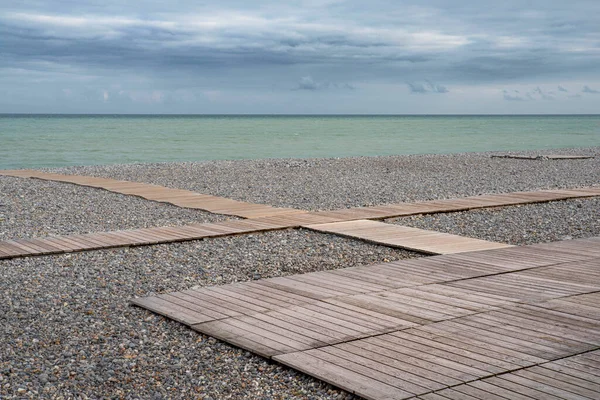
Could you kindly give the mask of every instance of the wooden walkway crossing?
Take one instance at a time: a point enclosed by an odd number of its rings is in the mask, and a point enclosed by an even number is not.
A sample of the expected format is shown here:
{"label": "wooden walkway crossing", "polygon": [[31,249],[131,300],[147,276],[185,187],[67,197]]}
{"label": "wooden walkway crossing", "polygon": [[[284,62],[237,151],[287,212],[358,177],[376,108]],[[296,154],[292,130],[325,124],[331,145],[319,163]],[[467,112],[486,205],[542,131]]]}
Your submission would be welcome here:
{"label": "wooden walkway crossing", "polygon": [[460,399],[598,399],[600,393],[600,237],[547,244],[446,255],[198,289],[188,290],[132,300],[132,303],[181,322],[195,330],[210,335],[299,370],[368,399],[400,399],[417,398],[425,400]]}
{"label": "wooden walkway crossing", "polygon": [[[288,216],[295,213],[311,214],[311,218],[329,218],[330,222],[366,219],[382,219],[421,214],[462,211],[474,209],[552,201],[587,197],[600,196],[600,187],[546,190],[475,196],[456,199],[447,199],[367,207],[358,207],[329,211],[310,212],[289,208],[277,208],[266,205],[248,203],[184,190],[168,188],[156,185],[85,176],[55,174],[32,170],[0,170],[0,175],[57,181],[98,188],[127,195],[135,195],[149,200],[169,203],[181,207],[194,208],[216,213],[247,218],[260,218],[270,216]],[[302,224],[307,225],[306,220]]]}
{"label": "wooden walkway crossing", "polygon": [[169,203],[177,206],[200,209],[211,212],[247,218],[247,221],[229,221],[211,224],[196,224],[180,227],[162,227],[110,232],[93,233],[55,237],[10,240],[0,242],[0,259],[38,255],[54,254],[76,251],[84,251],[126,246],[135,246],[193,240],[211,237],[301,227],[360,239],[388,246],[397,247],[433,254],[444,254],[507,247],[508,245],[424,230],[380,223],[366,220],[380,219],[419,214],[459,211],[464,210],[596,196],[600,195],[600,187],[537,191],[475,196],[458,199],[438,200],[382,206],[352,208],[334,211],[310,212],[288,208],[277,208],[266,205],[254,204],[182,190],[148,184],[85,176],[55,174],[31,170],[2,170],[0,175],[51,180],[98,188],[123,194],[139,196],[149,200]]}

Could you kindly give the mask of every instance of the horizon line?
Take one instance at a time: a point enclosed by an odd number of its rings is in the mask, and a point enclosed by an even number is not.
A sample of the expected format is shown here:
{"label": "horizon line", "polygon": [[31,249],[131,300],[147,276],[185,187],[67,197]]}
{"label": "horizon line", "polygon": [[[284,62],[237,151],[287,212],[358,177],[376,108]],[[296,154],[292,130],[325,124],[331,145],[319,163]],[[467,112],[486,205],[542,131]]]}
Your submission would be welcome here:
{"label": "horizon line", "polygon": [[499,113],[495,114],[483,113],[472,114],[468,113],[463,114],[459,113],[434,113],[430,114],[426,113],[413,114],[371,113],[329,113],[325,114],[305,113],[204,113],[110,113],[6,113],[0,112],[0,116],[299,116],[320,116],[324,117],[329,116],[420,116],[600,116],[600,113],[593,114],[589,113],[530,113],[508,114]]}

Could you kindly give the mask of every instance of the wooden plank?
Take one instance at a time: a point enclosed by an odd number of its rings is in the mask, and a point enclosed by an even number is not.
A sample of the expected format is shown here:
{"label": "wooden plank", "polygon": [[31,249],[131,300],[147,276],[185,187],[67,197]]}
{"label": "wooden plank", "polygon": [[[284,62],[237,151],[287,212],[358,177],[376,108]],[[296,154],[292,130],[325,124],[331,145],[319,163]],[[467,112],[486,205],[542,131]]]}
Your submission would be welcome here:
{"label": "wooden plank", "polygon": [[535,399],[540,400],[564,400],[564,398],[553,395],[549,393],[540,391],[535,388],[517,381],[504,379],[505,375],[502,375],[497,377],[493,377],[485,379],[485,382],[495,386],[497,386],[510,392],[514,392],[521,397],[525,396],[526,397]]}
{"label": "wooden plank", "polygon": [[200,322],[207,322],[213,320],[236,316],[241,314],[238,312],[207,301],[201,301],[195,297],[183,292],[174,292],[156,296],[160,298],[181,306],[190,309],[206,316],[207,318]]}
{"label": "wooden plank", "polygon": [[314,286],[305,284],[301,282],[285,278],[271,278],[264,280],[258,281],[257,284],[270,288],[274,288],[279,290],[293,293],[297,295],[314,299],[324,299],[326,298],[344,295],[344,293],[322,288],[315,288]]}
{"label": "wooden plank", "polygon": [[344,358],[350,358],[350,355],[362,364],[373,363],[382,367],[393,369],[395,375],[403,380],[427,389],[428,390],[439,390],[456,381],[453,379],[432,370],[413,364],[405,362],[402,358],[397,358],[390,352],[377,348],[378,351],[373,351],[373,347],[362,341],[357,341],[320,348],[319,350],[326,352],[336,352],[340,355],[342,351],[348,355]]}
{"label": "wooden plank", "polygon": [[495,334],[491,332],[444,325],[446,322],[422,326],[418,330],[439,336],[446,336],[462,342],[470,342],[479,346],[504,354],[525,360],[532,360],[535,362],[541,362],[548,361],[547,354],[537,349],[530,348],[527,343],[514,340],[508,340],[500,335]]}
{"label": "wooden plank", "polygon": [[533,379],[531,376],[523,376],[527,374],[517,372],[503,375],[500,378],[507,381],[519,384],[538,391],[542,392],[546,395],[556,396],[557,397],[566,400],[589,400],[589,398],[585,397],[563,389],[550,386]]}
{"label": "wooden plank", "polygon": [[213,319],[202,314],[157,297],[145,297],[143,298],[138,298],[130,300],[131,303],[138,306],[190,326],[207,320]]}
{"label": "wooden plank", "polygon": [[415,375],[402,370],[397,369],[390,366],[362,356],[355,353],[346,351],[336,346],[327,346],[314,351],[313,355],[323,360],[368,377],[387,384],[398,389],[398,393],[420,394],[429,392],[431,389],[422,385],[423,379]]}
{"label": "wooden plank", "polygon": [[436,357],[470,367],[483,373],[494,375],[506,371],[506,369],[495,366],[486,361],[484,362],[474,358],[468,357],[463,354],[458,354],[455,352],[450,352],[415,341],[406,339],[396,333],[403,333],[401,332],[393,332],[379,337],[379,339],[389,342],[406,349],[420,353],[429,357]]}
{"label": "wooden plank", "polygon": [[273,340],[269,338],[270,332],[260,329],[255,329],[247,330],[231,324],[232,318],[222,320],[214,321],[193,325],[193,329],[208,335],[235,345],[246,350],[248,350],[267,358],[278,354],[293,353],[296,349],[290,346],[290,342],[278,336],[278,340]]}
{"label": "wooden plank", "polygon": [[3,244],[11,246],[14,248],[18,249],[20,252],[20,254],[29,255],[38,254],[39,250],[32,246],[28,246],[26,243],[18,242],[14,240],[7,240],[3,242],[5,243]]}
{"label": "wooden plank", "polygon": [[579,376],[575,376],[571,371],[564,368],[557,370],[550,367],[552,363],[548,363],[541,366],[532,367],[525,370],[528,374],[532,373],[544,378],[537,381],[546,381],[551,380],[555,382],[557,386],[585,396],[600,397],[600,382],[595,376],[587,374],[584,376],[588,379],[583,379]]}
{"label": "wooden plank", "polygon": [[307,226],[307,228],[323,232],[327,232],[386,245],[433,254],[444,254],[509,247],[513,246],[500,243],[496,243],[454,235],[401,226],[366,220],[340,222]]}
{"label": "wooden plank", "polygon": [[[466,386],[474,387],[484,391],[491,394],[496,394],[500,396],[505,399],[512,400],[531,400],[533,397],[528,396],[509,390],[503,387],[497,386],[490,383],[488,379],[466,383]],[[463,386],[463,385],[455,387],[458,388]]]}
{"label": "wooden plank", "polygon": [[45,247],[40,246],[38,243],[31,239],[17,239],[9,241],[9,243],[18,244],[25,248],[33,250],[32,251],[32,253],[43,254],[44,254],[48,253],[48,249]]}
{"label": "wooden plank", "polygon": [[215,292],[209,292],[207,287],[203,289],[191,289],[181,292],[189,295],[198,298],[199,300],[218,305],[226,309],[232,310],[245,315],[256,313],[256,312],[267,311],[267,309],[241,301],[232,297],[224,296]]}
{"label": "wooden plank", "polygon": [[404,399],[411,397],[412,393],[399,393],[397,389],[382,382],[365,376],[332,363],[323,360],[313,355],[311,351],[300,352],[280,355],[273,357],[274,360],[329,383],[369,400],[381,400]]}
{"label": "wooden plank", "polygon": [[[459,384],[466,380],[475,379],[474,375],[462,372],[441,364],[437,364],[438,360],[424,359],[418,355],[416,357],[409,352],[405,353],[401,352],[402,348],[396,348],[392,349],[383,342],[383,344],[375,338],[367,338],[349,343],[340,344],[336,346],[345,350],[349,349],[358,348],[365,350],[372,354],[376,353],[380,356],[386,357],[394,361],[393,366],[400,369],[407,370],[418,376],[449,386]],[[401,363],[405,367],[400,367]]]}
{"label": "wooden plank", "polygon": [[[507,361],[501,356],[497,358],[493,357],[494,353],[485,352],[480,348],[478,353],[472,349],[468,349],[436,341],[423,336],[415,335],[411,329],[404,331],[398,331],[390,333],[389,337],[394,336],[407,342],[411,342],[417,345],[426,347],[428,351],[435,352],[439,354],[447,354],[451,356],[454,354],[484,364],[488,365],[488,368],[494,368],[505,371],[517,369],[522,367],[518,364]],[[409,346],[412,344],[405,344]]]}
{"label": "wooden plank", "polygon": [[490,357],[523,367],[528,366],[547,361],[547,360],[495,345],[472,338],[464,336],[442,332],[429,332],[420,328],[416,328],[405,331],[412,335],[430,340],[463,350]]}
{"label": "wooden plank", "polygon": [[[19,256],[24,254],[24,250],[18,247],[12,245],[8,243],[5,242],[7,241],[3,241],[1,242],[0,243],[0,249],[6,254],[10,257]],[[25,253],[29,255],[29,252]]]}

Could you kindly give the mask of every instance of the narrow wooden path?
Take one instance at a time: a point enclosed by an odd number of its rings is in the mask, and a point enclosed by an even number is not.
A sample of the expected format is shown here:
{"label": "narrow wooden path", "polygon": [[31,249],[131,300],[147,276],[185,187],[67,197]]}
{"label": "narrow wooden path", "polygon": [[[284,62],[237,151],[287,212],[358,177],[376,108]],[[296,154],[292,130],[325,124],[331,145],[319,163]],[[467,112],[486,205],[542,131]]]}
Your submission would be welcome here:
{"label": "narrow wooden path", "polygon": [[529,204],[579,198],[600,196],[600,187],[547,190],[524,192],[517,192],[472,196],[455,199],[447,199],[395,204],[389,205],[365,207],[359,207],[330,211],[321,211],[311,213],[315,215],[339,219],[344,221],[366,219],[385,219],[413,215],[463,211],[476,209]]}
{"label": "narrow wooden path", "polygon": [[[429,254],[445,254],[488,249],[510,247],[506,244],[485,241],[471,238],[382,223],[373,221],[356,221],[310,225],[303,225],[303,222],[328,221],[328,218],[320,217],[316,218],[301,214],[288,216],[272,217],[261,219],[240,220],[198,224],[175,227],[142,228],[133,230],[93,233],[53,237],[0,241],[0,259],[96,250],[120,247],[149,245],[179,242],[215,237],[236,235],[284,229],[292,227],[305,227],[317,231],[355,238],[386,246],[408,249]],[[299,218],[306,216],[310,218]],[[360,225],[361,229],[356,228]]]}
{"label": "narrow wooden path", "polygon": [[448,254],[511,247],[511,245],[432,231],[366,220],[348,221],[305,226],[313,230],[362,240],[391,247],[396,247],[431,254]]}
{"label": "narrow wooden path", "polygon": [[287,226],[253,220],[236,220],[212,223],[195,224],[178,227],[168,227],[146,228],[124,231],[102,232],[75,235],[28,239],[17,239],[5,241],[0,241],[0,259],[65,253],[122,247],[160,244],[196,240],[207,238],[251,233],[262,231],[268,231],[286,228]]}
{"label": "narrow wooden path", "polygon": [[272,359],[368,399],[400,399],[417,398],[425,400],[458,399],[595,399],[599,398],[600,334],[600,237],[547,244],[437,256],[375,265],[261,280],[245,283],[188,290],[132,300],[132,303],[181,322],[196,330]]}
{"label": "narrow wooden path", "polygon": [[252,218],[304,212],[305,211],[288,208],[277,208],[266,205],[243,202],[221,197],[197,193],[192,191],[178,189],[174,189],[156,185],[103,178],[84,176],[49,173],[32,170],[0,170],[0,175],[27,178],[32,178],[76,184],[82,186],[94,187],[121,194],[138,196],[148,200],[167,203],[177,206],[203,210],[209,212],[246,218]]}

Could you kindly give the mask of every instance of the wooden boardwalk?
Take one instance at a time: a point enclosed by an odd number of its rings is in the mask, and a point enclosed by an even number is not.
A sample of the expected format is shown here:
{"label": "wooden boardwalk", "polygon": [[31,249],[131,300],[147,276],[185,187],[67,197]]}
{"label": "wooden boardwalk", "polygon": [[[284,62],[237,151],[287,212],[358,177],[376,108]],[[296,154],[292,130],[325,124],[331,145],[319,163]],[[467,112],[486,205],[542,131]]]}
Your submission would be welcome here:
{"label": "wooden boardwalk", "polygon": [[[306,214],[291,214],[293,215],[253,219],[197,224],[175,227],[144,228],[124,231],[103,232],[53,237],[19,239],[0,241],[0,259],[34,256],[96,250],[120,247],[161,244],[194,240],[215,237],[236,235],[284,229],[292,227],[305,227],[318,231],[356,238],[387,246],[408,249],[429,254],[445,254],[496,248],[510,247],[510,245],[485,241],[476,239],[371,221],[357,221],[308,225],[302,225],[306,223],[329,221],[330,218],[313,216]],[[354,229],[358,224],[362,224],[363,230]]]}
{"label": "wooden boardwalk", "polygon": [[446,199],[367,207],[359,207],[330,211],[323,211],[311,213],[316,215],[339,219],[344,221],[366,219],[383,219],[413,215],[465,211],[475,209],[529,204],[587,197],[600,196],[600,187],[589,187],[583,188],[544,190],[525,192],[518,192],[472,196],[455,199]]}
{"label": "wooden boardwalk", "polygon": [[109,191],[122,194],[138,196],[148,200],[167,203],[177,206],[203,210],[209,212],[246,218],[254,218],[295,213],[302,213],[306,211],[289,208],[277,208],[266,205],[243,202],[221,197],[197,193],[192,191],[174,189],[156,185],[103,178],[85,176],[57,174],[31,170],[1,170],[0,175],[56,181],[103,189]]}
{"label": "wooden boardwalk", "polygon": [[213,287],[188,290],[132,300],[135,304],[181,322],[194,329],[284,364],[369,399],[523,399],[527,398],[560,399],[599,399],[600,333],[600,237],[547,244],[445,255]]}
{"label": "wooden boardwalk", "polygon": [[103,232],[53,237],[0,241],[0,259],[65,253],[122,247],[160,244],[187,241],[215,237],[236,235],[264,231],[268,231],[286,228],[287,226],[253,220],[236,220],[222,222],[198,224],[176,227],[168,227],[146,228],[123,231]]}
{"label": "wooden boardwalk", "polygon": [[[587,197],[600,196],[600,187],[546,190],[475,196],[456,199],[447,199],[366,207],[358,207],[329,211],[310,212],[289,208],[277,208],[266,205],[248,203],[184,190],[168,188],[156,185],[85,176],[55,174],[32,170],[0,170],[0,175],[57,181],[98,188],[122,194],[139,196],[148,200],[170,203],[176,206],[199,209],[215,213],[246,218],[259,218],[271,216],[287,216],[297,213],[308,213],[313,218],[328,218],[329,222],[365,219],[382,219],[421,214],[462,211],[474,209],[552,201]],[[304,220],[300,225],[309,224]]]}
{"label": "wooden boardwalk", "polygon": [[331,233],[342,236],[359,239],[370,242],[391,247],[396,247],[431,254],[448,254],[511,247],[511,245],[482,240],[450,234],[402,226],[367,220],[349,221],[312,225],[306,227],[319,232]]}
{"label": "wooden boardwalk", "polygon": [[430,254],[445,254],[506,247],[509,245],[459,236],[376,222],[367,220],[422,214],[456,211],[596,196],[600,195],[600,188],[594,187],[474,196],[458,199],[439,200],[381,206],[352,208],[334,211],[312,212],[288,208],[277,208],[266,205],[255,204],[182,190],[148,184],[85,176],[55,174],[31,170],[3,170],[0,175],[51,180],[98,188],[122,194],[139,196],[149,200],[169,203],[177,206],[200,209],[211,212],[250,219],[246,221],[230,221],[206,224],[195,224],[179,227],[163,227],[40,238],[0,241],[0,259],[103,249],[116,247],[148,245],[201,239],[211,237],[299,227],[361,239],[383,245],[408,249]]}

